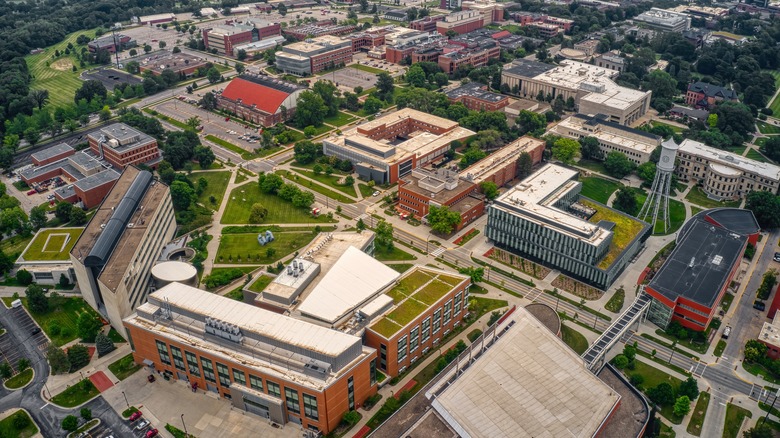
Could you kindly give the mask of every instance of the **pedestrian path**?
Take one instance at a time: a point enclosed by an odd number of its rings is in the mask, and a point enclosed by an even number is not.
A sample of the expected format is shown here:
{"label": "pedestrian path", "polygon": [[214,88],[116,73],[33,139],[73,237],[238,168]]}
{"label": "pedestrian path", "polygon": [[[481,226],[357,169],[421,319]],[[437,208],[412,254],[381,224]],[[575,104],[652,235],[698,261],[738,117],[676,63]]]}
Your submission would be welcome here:
{"label": "pedestrian path", "polygon": [[445,247],[441,246],[440,246],[431,252],[431,256],[436,257],[437,257],[444,253],[446,249]]}

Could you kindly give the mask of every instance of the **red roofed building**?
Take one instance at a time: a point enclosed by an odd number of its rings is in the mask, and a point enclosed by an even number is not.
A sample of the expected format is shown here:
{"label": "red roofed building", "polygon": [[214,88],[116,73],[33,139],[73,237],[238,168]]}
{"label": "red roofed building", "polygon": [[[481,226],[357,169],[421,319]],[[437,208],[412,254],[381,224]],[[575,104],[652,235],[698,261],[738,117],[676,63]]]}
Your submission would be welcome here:
{"label": "red roofed building", "polygon": [[233,79],[218,97],[218,108],[233,114],[245,120],[268,127],[290,119],[294,115],[298,95],[305,89],[298,85],[261,75],[244,74]]}

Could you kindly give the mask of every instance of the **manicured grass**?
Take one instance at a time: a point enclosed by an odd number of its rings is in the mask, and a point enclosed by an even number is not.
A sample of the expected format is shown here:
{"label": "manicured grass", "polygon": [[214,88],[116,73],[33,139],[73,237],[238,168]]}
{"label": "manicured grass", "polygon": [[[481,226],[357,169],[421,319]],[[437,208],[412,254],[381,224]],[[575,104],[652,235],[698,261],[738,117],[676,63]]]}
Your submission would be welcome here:
{"label": "manicured grass", "polygon": [[83,228],[50,228],[40,230],[35,236],[29,246],[23,254],[24,260],[57,261],[69,260],[69,253],[77,240],[83,231]]}
{"label": "manicured grass", "polygon": [[320,215],[317,219],[312,216],[309,209],[295,207],[290,203],[272,195],[261,192],[258,183],[249,183],[234,189],[230,194],[228,204],[221,220],[222,224],[248,224],[252,205],[260,202],[268,211],[268,215],[265,220],[266,223],[307,223],[328,222],[326,215]]}
{"label": "manicured grass", "polygon": [[683,132],[684,128],[666,123],[655,120],[654,120],[650,122],[653,127],[660,126],[664,126],[668,127],[674,131],[675,133],[679,134]]}
{"label": "manicured grass", "polygon": [[690,420],[686,430],[689,434],[696,436],[700,436],[702,427],[706,414],[710,399],[710,394],[702,391],[699,395]]}
{"label": "manicured grass", "polygon": [[350,185],[345,185],[338,182],[343,178],[341,176],[333,175],[328,175],[324,173],[317,174],[312,171],[304,170],[296,168],[291,168],[291,170],[317,182],[321,183],[340,191],[352,197],[357,197],[354,187],[354,184]]}
{"label": "manicured grass", "polygon": [[313,183],[312,181],[300,179],[300,176],[287,170],[281,169],[275,172],[287,179],[301,184],[306,188],[321,194],[331,199],[333,199],[343,203],[355,203],[356,199],[350,198],[343,194],[329,189],[321,185]]}
{"label": "manicured grass", "polygon": [[18,235],[8,238],[4,238],[0,243],[0,250],[5,254],[12,260],[16,260],[34,236],[29,236],[25,237]]}
{"label": "manicured grass", "polygon": [[675,438],[676,434],[674,430],[669,426],[661,421],[661,429],[658,436],[660,438]]}
{"label": "manicured grass", "polygon": [[54,396],[51,400],[51,402],[62,407],[71,408],[82,404],[86,402],[99,394],[99,392],[92,382],[88,379],[85,379],[73,385],[62,392]]}
{"label": "manicured grass", "polygon": [[472,343],[483,334],[482,330],[478,329],[475,329],[470,332],[467,335],[468,340]]}
{"label": "manicured grass", "polygon": [[[83,313],[89,313],[96,317],[100,317],[82,298],[76,297],[60,297],[53,299],[49,299],[50,310],[44,314],[30,313],[34,319],[56,346],[61,346],[77,338],[77,324],[78,316]],[[4,303],[9,307],[14,298],[10,297],[2,297]],[[59,326],[60,330],[57,335],[53,335],[51,329],[54,326]],[[29,311],[27,298],[23,297],[21,300],[24,307]]]}
{"label": "manicured grass", "polygon": [[639,374],[643,376],[644,379],[643,388],[653,388],[662,383],[669,383],[676,391],[682,381],[679,378],[672,376],[657,368],[642,361],[636,360],[635,363],[635,370],[627,372],[630,374]]}
{"label": "manicured grass", "polygon": [[383,73],[388,71],[382,69],[376,68],[373,67],[360,64],[353,64],[348,66],[348,67],[364,71],[370,73],[378,74]]}
{"label": "manicured grass", "polygon": [[271,276],[261,275],[250,285],[248,289],[254,292],[261,292],[274,280]]}
{"label": "manicured grass", "polygon": [[396,245],[391,249],[389,250],[384,247],[377,246],[375,249],[375,258],[380,261],[394,261],[411,260],[415,260],[417,257],[401,249]]}
{"label": "manicured grass", "polygon": [[315,237],[315,233],[303,232],[283,232],[274,234],[275,240],[263,246],[258,243],[256,234],[223,234],[221,238],[216,258],[216,263],[243,264],[268,264],[276,261],[308,244]]}
{"label": "manicured grass", "polygon": [[[15,413],[0,421],[0,436],[4,437],[27,438],[34,436],[38,433],[38,429],[35,425],[27,412],[18,409]],[[17,429],[14,424],[14,419],[17,417],[26,417],[27,421],[26,422],[27,425],[23,428]]]}
{"label": "manicured grass", "polygon": [[622,308],[624,304],[625,292],[623,288],[619,288],[619,289],[615,291],[613,295],[605,305],[605,309],[614,313],[618,313]]}
{"label": "manicured grass", "polygon": [[587,169],[593,172],[602,173],[607,173],[604,167],[603,162],[594,160],[585,159],[581,159],[577,164],[577,166]]}
{"label": "manicured grass", "polygon": [[728,402],[726,411],[726,415],[722,437],[725,438],[737,438],[739,433],[740,428],[743,422],[745,417],[752,418],[752,412],[748,410]]}
{"label": "manicured grass", "polygon": [[589,344],[586,338],[580,333],[575,329],[564,324],[561,327],[561,334],[563,342],[575,351],[579,355],[583,354],[588,348]]}
{"label": "manicured grass", "polygon": [[403,273],[410,269],[410,268],[415,265],[406,263],[401,263],[403,264],[388,264],[387,266],[395,270],[400,273]]}
{"label": "manicured grass", "polygon": [[339,112],[334,116],[325,118],[323,122],[332,126],[340,127],[345,125],[358,119],[357,118],[349,114],[343,112]]}
{"label": "manicured grass", "polygon": [[108,368],[118,379],[123,380],[136,372],[142,368],[142,366],[135,363],[133,357],[132,353],[131,353],[108,365]]}
{"label": "manicured grass", "polygon": [[22,387],[28,384],[32,380],[33,376],[33,368],[29,368],[19,373],[18,373],[5,381],[5,386],[11,389],[17,389]]}
{"label": "manicured grass", "polygon": [[127,341],[112,327],[109,331],[108,335],[107,335],[109,339],[113,341],[115,343],[124,343]]}
{"label": "manicured grass", "polygon": [[[194,172],[189,176],[197,188],[198,180],[202,178],[206,180],[208,185],[198,198],[198,202],[210,209],[218,210],[223,198],[231,176],[231,172],[226,171],[224,172]],[[212,203],[209,198],[213,195],[217,203]]]}
{"label": "manicured grass", "polygon": [[769,162],[771,161],[758,151],[754,149],[751,148],[746,155],[746,159],[747,158],[758,161],[764,163]]}
{"label": "manicured grass", "polygon": [[755,363],[749,363],[745,361],[742,361],[742,365],[743,369],[752,374],[756,376],[761,376],[768,382],[775,384],[780,384],[780,379],[776,378],[773,373],[765,368],[761,364]]}
{"label": "manicured grass", "polygon": [[727,346],[727,342],[723,340],[719,340],[714,350],[713,354],[717,357],[721,357],[723,352]]}
{"label": "manicured grass", "polygon": [[607,204],[608,199],[614,192],[620,188],[620,184],[612,181],[597,177],[586,177],[581,179],[582,185],[581,195],[592,199],[603,204]]}
{"label": "manicured grass", "polygon": [[708,198],[707,195],[700,187],[696,186],[690,190],[685,199],[693,203],[706,208],[729,207],[738,207],[740,203],[739,201],[718,201]]}
{"label": "manicured grass", "polygon": [[601,261],[598,266],[604,270],[611,265],[617,257],[640,232],[643,227],[642,223],[624,214],[618,212],[595,204],[582,199],[579,202],[589,207],[594,208],[597,212],[589,221],[595,224],[602,220],[610,221],[616,224],[613,230],[613,236],[608,253]]}
{"label": "manicured grass", "polygon": [[359,183],[358,186],[361,195],[365,198],[367,198],[372,196],[374,191],[375,191],[373,188],[368,186],[367,184]]}
{"label": "manicured grass", "polygon": [[768,139],[768,137],[756,137],[753,143],[761,148],[763,148]]}
{"label": "manicured grass", "polygon": [[691,206],[691,217],[695,216],[698,213],[704,210],[704,209],[695,206]]}
{"label": "manicured grass", "polygon": [[244,160],[250,160],[257,157],[258,155],[248,151],[234,144],[213,135],[209,134],[205,136],[205,139],[209,141],[233,152],[240,155]]}
{"label": "manicured grass", "polygon": [[763,134],[780,134],[780,127],[761,121],[756,121],[756,125],[759,131]]}

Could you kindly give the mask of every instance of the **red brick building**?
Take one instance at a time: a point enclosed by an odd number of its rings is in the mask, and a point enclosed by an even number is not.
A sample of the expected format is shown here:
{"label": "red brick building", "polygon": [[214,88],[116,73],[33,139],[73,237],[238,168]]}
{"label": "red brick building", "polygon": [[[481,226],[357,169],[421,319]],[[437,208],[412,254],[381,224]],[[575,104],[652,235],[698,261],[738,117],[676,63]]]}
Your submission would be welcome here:
{"label": "red brick building", "polygon": [[448,52],[446,47],[444,53],[438,57],[438,64],[444,72],[450,74],[456,71],[459,67],[469,65],[473,67],[478,67],[487,65],[490,59],[499,59],[501,49],[496,41],[488,39],[478,46],[459,49]]}
{"label": "red brick building", "polygon": [[460,178],[457,173],[444,169],[429,171],[421,169],[416,169],[399,181],[398,192],[399,201],[398,208],[401,212],[411,213],[415,218],[422,218],[428,214],[430,205],[447,206],[452,211],[456,211],[461,215],[461,220],[455,230],[460,230],[483,214],[485,206],[484,200],[478,193],[478,186],[473,182]]}
{"label": "red brick building", "polygon": [[482,14],[476,11],[462,11],[447,15],[444,19],[436,23],[436,31],[442,35],[447,35],[448,31],[453,31],[458,34],[464,34],[481,28],[484,26],[484,22]]}
{"label": "red brick building", "polygon": [[153,167],[162,158],[156,139],[122,123],[115,123],[87,135],[90,150],[99,159],[104,159],[117,168],[124,168],[133,164],[145,164]]}
{"label": "red brick building", "polygon": [[363,50],[367,51],[374,47],[377,47],[385,44],[385,36],[392,32],[391,28],[384,27],[380,28],[370,29],[364,31],[352,34],[345,37],[346,39],[351,41],[352,45],[352,52],[354,53]]}
{"label": "red brick building", "polygon": [[257,22],[248,22],[244,24],[236,23],[229,25],[217,26],[202,30],[203,40],[207,50],[215,49],[221,54],[229,56],[233,56],[233,47],[258,41],[269,37],[281,35],[281,27],[279,23],[259,21]]}
{"label": "red brick building", "polygon": [[460,172],[461,177],[478,185],[486,181],[490,181],[501,187],[515,179],[517,175],[517,163],[521,153],[529,153],[533,167],[542,162],[545,145],[544,141],[528,136],[524,136],[506,145]]}
{"label": "red brick building", "polygon": [[445,19],[445,15],[438,15],[436,16],[427,16],[421,19],[415,20],[409,23],[409,28],[414,30],[426,32],[434,32],[437,30],[436,23]]}
{"label": "red brick building", "polygon": [[305,90],[303,87],[266,76],[249,74],[245,74],[231,80],[222,93],[217,96],[217,104],[218,108],[231,113],[242,119],[268,127],[287,121],[294,115],[297,103],[297,99],[301,92]]}
{"label": "red brick building", "polygon": [[694,83],[689,84],[686,94],[685,99],[686,104],[696,109],[704,109],[709,110],[714,108],[717,103],[724,101],[738,101],[738,96],[735,91],[722,87],[699,81]]}
{"label": "red brick building", "polygon": [[484,110],[487,111],[496,111],[508,105],[509,105],[509,97],[488,91],[487,86],[476,82],[470,82],[447,91],[445,93],[451,103],[463,103],[468,109],[478,111]]}
{"label": "red brick building", "polygon": [[72,147],[65,143],[61,143],[52,147],[33,153],[31,156],[32,163],[36,166],[40,166],[61,160],[75,154],[75,151]]}

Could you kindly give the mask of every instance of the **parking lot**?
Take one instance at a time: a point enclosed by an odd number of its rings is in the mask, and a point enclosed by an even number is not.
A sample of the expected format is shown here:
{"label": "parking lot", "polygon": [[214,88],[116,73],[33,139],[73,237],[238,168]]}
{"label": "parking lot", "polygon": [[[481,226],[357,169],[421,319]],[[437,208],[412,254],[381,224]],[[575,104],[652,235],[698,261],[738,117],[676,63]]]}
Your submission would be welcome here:
{"label": "parking lot", "polygon": [[[19,335],[23,337],[20,343],[30,343],[43,351],[48,347],[49,342],[45,335],[23,307],[19,307],[9,309],[12,318],[21,331]],[[0,336],[0,352],[2,355],[2,359],[6,361],[15,369],[19,359],[23,357],[22,353],[23,349],[17,344],[11,336]]]}
{"label": "parking lot", "polygon": [[117,85],[121,83],[128,83],[132,85],[140,84],[142,80],[135,76],[128,73],[109,68],[102,67],[85,72],[84,71],[81,75],[84,80],[96,80],[101,82],[108,90],[112,90]]}
{"label": "parking lot", "polygon": [[335,83],[337,87],[351,91],[358,86],[363,88],[365,90],[374,87],[377,81],[377,75],[375,74],[353,68],[348,67],[328,73],[320,77],[320,79],[326,79]]}

